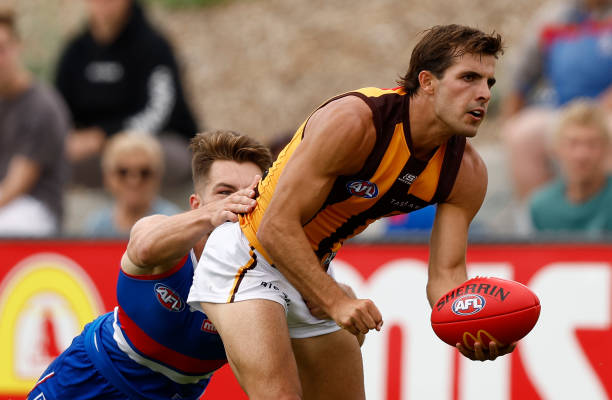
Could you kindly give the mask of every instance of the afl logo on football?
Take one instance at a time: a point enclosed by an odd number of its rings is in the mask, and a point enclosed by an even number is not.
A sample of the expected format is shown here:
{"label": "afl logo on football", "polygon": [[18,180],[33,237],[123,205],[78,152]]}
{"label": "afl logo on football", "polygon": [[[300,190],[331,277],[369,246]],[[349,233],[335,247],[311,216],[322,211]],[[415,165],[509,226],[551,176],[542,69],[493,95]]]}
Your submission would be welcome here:
{"label": "afl logo on football", "polygon": [[347,190],[351,195],[360,197],[368,199],[375,198],[378,194],[378,189],[376,184],[368,181],[360,180],[355,180],[353,181],[349,181],[346,185]]}
{"label": "afl logo on football", "polygon": [[154,288],[157,298],[161,305],[170,311],[179,312],[183,310],[185,306],[184,302],[181,298],[174,290],[167,286],[161,283],[157,283]]}
{"label": "afl logo on football", "polygon": [[483,296],[475,294],[469,294],[458,297],[452,304],[452,310],[454,314],[461,315],[470,315],[475,314],[482,310],[485,306],[486,302]]}

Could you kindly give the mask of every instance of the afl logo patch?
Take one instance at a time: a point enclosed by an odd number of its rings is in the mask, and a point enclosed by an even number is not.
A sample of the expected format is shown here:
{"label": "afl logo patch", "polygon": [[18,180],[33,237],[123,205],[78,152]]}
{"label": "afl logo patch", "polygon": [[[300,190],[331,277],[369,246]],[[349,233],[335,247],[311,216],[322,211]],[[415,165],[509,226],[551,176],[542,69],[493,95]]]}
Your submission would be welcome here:
{"label": "afl logo patch", "polygon": [[360,180],[355,180],[353,181],[349,181],[346,185],[347,190],[351,195],[360,197],[368,199],[375,198],[378,194],[378,189],[376,184],[368,181]]}
{"label": "afl logo patch", "polygon": [[179,312],[183,310],[185,306],[185,304],[181,298],[174,290],[162,283],[157,283],[154,288],[156,295],[157,299],[161,305],[165,308],[170,311]]}
{"label": "afl logo patch", "polygon": [[486,302],[483,296],[475,294],[469,294],[458,297],[453,303],[452,306],[452,311],[457,315],[470,315],[475,314],[482,310],[485,306]]}

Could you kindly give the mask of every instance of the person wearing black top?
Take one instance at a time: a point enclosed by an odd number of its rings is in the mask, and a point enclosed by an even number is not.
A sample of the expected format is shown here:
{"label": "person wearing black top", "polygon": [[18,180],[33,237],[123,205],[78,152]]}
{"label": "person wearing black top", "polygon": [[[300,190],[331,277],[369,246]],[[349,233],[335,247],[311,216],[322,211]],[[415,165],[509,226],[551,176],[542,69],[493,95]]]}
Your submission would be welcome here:
{"label": "person wearing black top", "polygon": [[90,186],[99,186],[101,182],[100,175],[99,156],[106,139],[119,131],[128,130],[158,136],[163,145],[170,176],[166,176],[167,184],[190,178],[190,169],[187,145],[189,140],[199,129],[184,97],[179,70],[170,44],[149,22],[139,3],[135,0],[87,0],[88,20],[84,30],[68,42],[60,58],[57,70],[56,85],[71,111],[74,128],[67,141],[67,153],[73,167],[73,182]]}

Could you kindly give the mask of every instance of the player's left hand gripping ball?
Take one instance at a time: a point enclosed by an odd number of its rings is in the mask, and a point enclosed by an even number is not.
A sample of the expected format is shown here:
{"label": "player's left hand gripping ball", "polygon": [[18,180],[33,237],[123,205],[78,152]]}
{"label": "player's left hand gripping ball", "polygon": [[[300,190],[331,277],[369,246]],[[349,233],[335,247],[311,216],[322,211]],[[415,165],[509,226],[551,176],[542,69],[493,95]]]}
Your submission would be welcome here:
{"label": "player's left hand gripping ball", "polygon": [[[432,328],[439,338],[451,346],[461,345],[462,353],[474,354],[473,359],[481,359],[496,358],[481,354],[488,349],[490,342],[495,342],[494,347],[496,352],[501,349],[500,354],[507,353],[508,347],[528,334],[535,325],[539,317],[540,311],[540,303],[538,297],[526,286],[514,281],[497,278],[478,277],[465,282],[440,298],[432,310],[431,319]],[[481,344],[475,347],[476,341]]]}

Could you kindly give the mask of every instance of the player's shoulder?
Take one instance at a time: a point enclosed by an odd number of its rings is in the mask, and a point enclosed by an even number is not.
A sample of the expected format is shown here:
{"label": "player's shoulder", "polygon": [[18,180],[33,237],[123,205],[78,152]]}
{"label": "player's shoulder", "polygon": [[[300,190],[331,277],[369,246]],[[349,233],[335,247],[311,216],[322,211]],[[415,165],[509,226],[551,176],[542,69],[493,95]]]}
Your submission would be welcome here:
{"label": "player's shoulder", "polygon": [[487,178],[487,170],[486,165],[484,161],[481,156],[475,148],[475,147],[468,142],[466,142],[465,148],[461,162],[459,171],[463,170],[464,173],[472,177]]}
{"label": "player's shoulder", "polygon": [[333,130],[335,139],[356,139],[364,135],[368,135],[373,125],[372,110],[360,97],[347,95],[331,101],[318,109],[310,118],[308,124],[308,130],[316,126],[326,128],[325,130]]}
{"label": "player's shoulder", "polygon": [[466,205],[471,209],[473,204],[480,206],[485,196],[488,182],[487,168],[482,158],[473,146],[468,142],[466,144],[455,182],[447,201],[453,203]]}
{"label": "player's shoulder", "polygon": [[332,101],[331,101],[320,109],[338,115],[354,117],[364,121],[372,118],[372,111],[368,104],[359,96],[348,93],[348,94]]}
{"label": "player's shoulder", "polygon": [[361,169],[365,160],[376,142],[376,131],[373,121],[372,112],[366,103],[356,96],[344,96],[326,104],[315,112],[309,119],[304,131],[304,143],[310,142],[314,145],[305,147],[313,150],[313,157],[319,158],[324,157],[328,163],[327,169],[341,175],[353,173]]}

